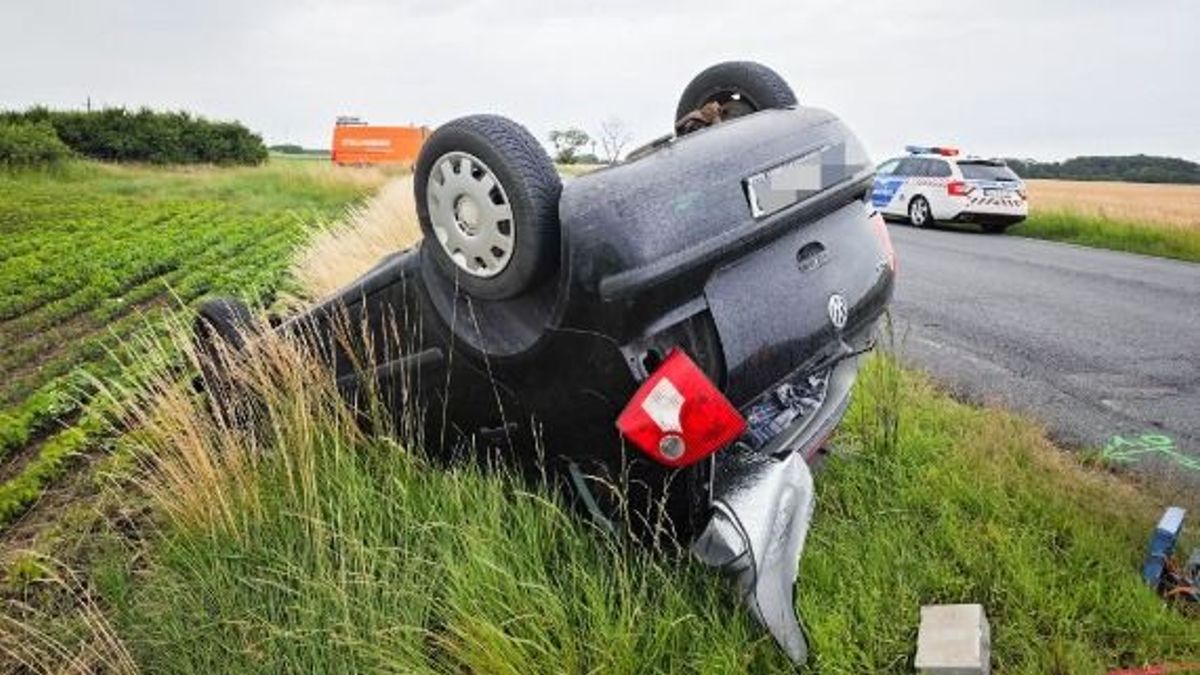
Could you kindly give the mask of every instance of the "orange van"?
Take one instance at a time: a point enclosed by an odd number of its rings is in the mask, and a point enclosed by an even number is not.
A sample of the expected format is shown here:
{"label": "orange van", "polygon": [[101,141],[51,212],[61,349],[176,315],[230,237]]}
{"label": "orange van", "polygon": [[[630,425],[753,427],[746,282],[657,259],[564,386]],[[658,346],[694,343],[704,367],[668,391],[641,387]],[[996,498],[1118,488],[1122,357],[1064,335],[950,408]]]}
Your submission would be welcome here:
{"label": "orange van", "polygon": [[355,164],[403,163],[410,164],[414,163],[425,139],[430,135],[430,130],[426,127],[373,126],[360,123],[347,123],[339,121],[334,130],[331,156],[333,162],[340,165]]}

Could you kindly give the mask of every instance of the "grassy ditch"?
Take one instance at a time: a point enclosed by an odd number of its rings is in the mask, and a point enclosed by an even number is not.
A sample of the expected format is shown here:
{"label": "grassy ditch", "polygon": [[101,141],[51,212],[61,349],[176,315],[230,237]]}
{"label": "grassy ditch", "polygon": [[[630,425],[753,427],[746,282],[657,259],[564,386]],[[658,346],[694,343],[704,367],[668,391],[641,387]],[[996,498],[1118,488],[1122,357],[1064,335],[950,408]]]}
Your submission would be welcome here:
{"label": "grassy ditch", "polygon": [[1112,218],[1104,215],[1062,209],[1058,210],[1035,210],[1026,221],[1007,230],[1010,234],[1088,246],[1196,262],[1200,262],[1200,227]]}
{"label": "grassy ditch", "polygon": [[[138,430],[126,440],[142,466],[137,485],[156,515],[131,536],[127,525],[107,535],[123,541],[93,565],[85,619],[55,623],[53,644],[86,645],[61,651],[29,636],[38,614],[10,600],[0,648],[33,664],[103,645],[88,656],[117,671],[238,672],[402,671],[407,672],[790,672],[790,666],[745,615],[721,580],[678,552],[646,550],[606,537],[568,511],[552,493],[524,485],[500,472],[466,466],[438,469],[385,434],[362,433],[313,359],[297,346],[273,341],[234,375],[270,405],[213,410],[169,377],[156,378],[132,413]],[[1138,585],[1136,568],[1161,503],[1108,474],[1087,470],[1045,440],[1037,428],[1011,415],[956,403],[884,356],[871,359],[833,456],[818,476],[818,508],[801,571],[798,599],[813,642],[813,673],[910,672],[920,604],[937,602],[982,602],[993,620],[994,670],[1009,673],[1078,673],[1200,655],[1200,625]],[[251,432],[232,429],[226,419],[260,416]],[[41,581],[23,582],[22,599]]]}

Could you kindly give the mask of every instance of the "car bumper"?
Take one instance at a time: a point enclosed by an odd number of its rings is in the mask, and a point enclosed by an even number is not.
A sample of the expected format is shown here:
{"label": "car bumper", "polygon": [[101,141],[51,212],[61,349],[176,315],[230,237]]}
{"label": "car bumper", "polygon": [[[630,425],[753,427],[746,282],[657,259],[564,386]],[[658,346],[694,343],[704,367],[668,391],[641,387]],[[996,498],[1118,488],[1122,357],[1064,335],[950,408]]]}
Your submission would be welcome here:
{"label": "car bumper", "polygon": [[758,447],[751,447],[754,441],[740,443],[715,457],[712,481],[712,518],[691,546],[699,560],[730,575],[748,608],[794,662],[801,665],[807,660],[807,642],[795,608],[794,589],[800,559],[815,506],[813,483],[809,462],[844,415],[858,371],[859,355],[848,356],[828,370],[817,406]]}

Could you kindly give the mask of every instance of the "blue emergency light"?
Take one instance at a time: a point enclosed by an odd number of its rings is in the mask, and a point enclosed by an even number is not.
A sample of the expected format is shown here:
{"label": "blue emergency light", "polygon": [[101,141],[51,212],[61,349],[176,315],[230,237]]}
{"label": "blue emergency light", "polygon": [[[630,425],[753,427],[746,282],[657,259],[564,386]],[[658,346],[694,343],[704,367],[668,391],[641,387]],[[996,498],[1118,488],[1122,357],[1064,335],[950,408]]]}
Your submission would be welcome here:
{"label": "blue emergency light", "polygon": [[909,145],[904,148],[911,154],[935,154],[945,156],[955,156],[959,154],[959,150],[956,148],[933,146],[921,146]]}

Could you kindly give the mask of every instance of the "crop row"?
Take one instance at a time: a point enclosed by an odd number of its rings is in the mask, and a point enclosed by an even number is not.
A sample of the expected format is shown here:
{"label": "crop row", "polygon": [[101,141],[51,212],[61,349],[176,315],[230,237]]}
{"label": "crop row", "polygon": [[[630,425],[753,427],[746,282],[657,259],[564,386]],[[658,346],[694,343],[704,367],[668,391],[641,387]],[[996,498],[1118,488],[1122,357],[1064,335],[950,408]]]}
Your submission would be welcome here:
{"label": "crop row", "polygon": [[[172,289],[185,300],[190,300],[210,288],[228,291],[239,290],[238,286],[220,281],[233,270],[260,276],[268,272],[276,274],[288,263],[290,250],[297,240],[297,232],[276,217],[199,230],[186,244],[169,253],[171,258],[160,260],[158,267],[143,265],[141,270],[152,270],[154,275],[137,274],[115,282],[112,276],[92,277],[92,282],[79,292],[52,302],[23,316],[0,324],[0,363],[22,358],[17,353],[33,354],[39,351],[38,341],[46,330],[85,314],[93,320],[88,323],[102,324]],[[261,260],[243,271],[240,259],[253,250],[259,258],[267,254],[278,258],[277,264],[264,266]]]}
{"label": "crop row", "polygon": [[[4,527],[40,497],[46,488],[65,474],[75,458],[96,447],[110,443],[115,436],[112,425],[114,418],[109,401],[81,409],[81,397],[95,392],[90,382],[102,379],[113,383],[121,380],[126,386],[136,381],[139,369],[153,371],[155,364],[122,362],[114,359],[90,371],[90,377],[82,378],[74,392],[62,387],[55,394],[65,403],[81,413],[79,419],[70,426],[63,425],[45,437],[18,472],[0,485],[0,528]],[[166,327],[160,324],[155,326],[143,326],[143,337],[149,341],[158,341],[165,333]]]}
{"label": "crop row", "polygon": [[[110,358],[110,350],[154,320],[153,316],[139,313],[128,313],[118,317],[106,317],[103,330],[59,350],[56,358],[43,364],[31,377],[14,377],[7,383],[3,399],[9,400],[29,396],[20,406],[0,413],[0,456],[14,448],[22,447],[29,439],[76,410],[80,401],[86,399],[87,390],[80,387],[79,377],[71,375],[80,364],[88,364],[91,370],[99,367]],[[175,296],[165,305],[187,304],[206,294],[236,293],[256,304],[269,304],[287,269],[290,250],[296,239],[294,233],[279,231],[260,239],[247,236],[232,239],[207,249],[195,259],[195,269],[180,270],[168,280],[156,280],[153,286],[146,286],[146,299],[157,297],[169,288]],[[13,350],[18,358],[35,353],[47,346],[32,341]],[[35,391],[35,377],[39,380],[52,379]],[[101,379],[110,373],[92,373]]]}
{"label": "crop row", "polygon": [[33,457],[21,472],[0,485],[0,527],[4,526],[40,497],[45,488],[65,472],[70,459],[84,450],[90,437],[89,431],[95,424],[88,420],[89,424],[67,428],[46,439],[39,449],[37,456]]}
{"label": "crop row", "polygon": [[273,167],[249,172],[187,174],[82,166],[60,178],[0,174],[0,304],[0,464],[9,478],[0,485],[0,527],[22,511],[73,465],[71,457],[107,444],[114,436],[96,411],[104,399],[98,386],[131,381],[138,367],[137,346],[169,329],[163,316],[211,295],[235,295],[258,305],[270,304],[287,280],[293,250],[304,239],[315,216],[326,219],[363,194],[360,189],[336,188]]}
{"label": "crop row", "polygon": [[[0,320],[12,319],[58,299],[83,290],[114,296],[126,289],[178,266],[186,258],[180,255],[192,247],[198,231],[188,226],[166,226],[145,222],[134,213],[106,213],[81,232],[73,228],[50,228],[42,233],[40,247],[26,254],[7,259],[0,271],[0,285],[9,290],[0,301]],[[217,207],[205,207],[210,217]]]}

